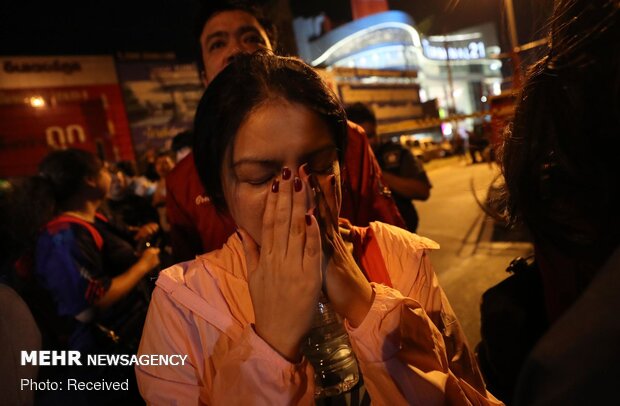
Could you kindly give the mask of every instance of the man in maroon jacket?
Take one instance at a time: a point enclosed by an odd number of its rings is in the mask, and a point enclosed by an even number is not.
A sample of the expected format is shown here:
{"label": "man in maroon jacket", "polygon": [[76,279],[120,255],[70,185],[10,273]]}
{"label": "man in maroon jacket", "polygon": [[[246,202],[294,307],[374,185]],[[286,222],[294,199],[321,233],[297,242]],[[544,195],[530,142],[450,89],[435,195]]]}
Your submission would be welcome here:
{"label": "man in maroon jacket", "polygon": [[[173,254],[176,260],[188,260],[199,254],[220,248],[237,227],[227,213],[218,212],[205,194],[195,168],[192,153],[177,164],[166,180],[167,193],[166,202],[168,221],[171,227]],[[206,86],[231,60],[239,52],[253,52],[259,49],[273,49],[275,40],[271,23],[261,17],[259,10],[238,3],[215,1],[204,2],[199,18],[201,59],[199,64],[203,81]],[[377,220],[404,228],[404,223],[387,189],[381,179],[381,171],[362,129],[349,121],[348,143],[343,172],[343,198],[341,216],[351,221],[354,225],[365,226],[371,221]]]}

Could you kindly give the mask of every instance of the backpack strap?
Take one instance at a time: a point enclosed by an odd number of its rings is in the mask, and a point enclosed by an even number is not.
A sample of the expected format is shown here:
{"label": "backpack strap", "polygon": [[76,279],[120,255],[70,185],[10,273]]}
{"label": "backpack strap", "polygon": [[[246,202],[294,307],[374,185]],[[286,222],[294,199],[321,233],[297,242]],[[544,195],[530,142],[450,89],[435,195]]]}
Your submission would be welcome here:
{"label": "backpack strap", "polygon": [[107,217],[101,213],[97,212],[95,215],[96,218],[105,223],[109,223],[109,221]]}
{"label": "backpack strap", "polygon": [[62,214],[54,219],[47,223],[45,227],[49,232],[53,233],[65,228],[69,227],[69,224],[79,224],[88,230],[92,237],[99,251],[101,251],[103,247],[103,239],[101,235],[94,226],[93,224],[86,221],[80,218],[66,214]]}
{"label": "backpack strap", "polygon": [[393,287],[386,265],[374,232],[371,227],[358,227],[352,226],[350,234],[354,249],[354,257],[356,258],[361,269],[368,281],[382,284],[389,287]]}

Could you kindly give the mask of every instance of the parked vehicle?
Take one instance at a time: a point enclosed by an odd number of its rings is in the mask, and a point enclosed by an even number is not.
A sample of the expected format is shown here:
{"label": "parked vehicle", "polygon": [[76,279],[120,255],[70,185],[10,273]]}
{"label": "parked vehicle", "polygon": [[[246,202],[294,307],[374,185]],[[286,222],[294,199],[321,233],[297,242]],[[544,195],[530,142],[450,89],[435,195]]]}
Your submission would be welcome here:
{"label": "parked vehicle", "polygon": [[419,159],[423,162],[428,162],[433,159],[440,158],[447,155],[445,151],[440,144],[433,140],[431,136],[418,139],[410,139],[405,142],[406,147],[408,147],[411,151],[414,156]]}
{"label": "parked vehicle", "polygon": [[454,146],[449,140],[445,139],[440,143],[439,144],[439,148],[441,149],[442,153],[442,157],[446,157],[454,155]]}

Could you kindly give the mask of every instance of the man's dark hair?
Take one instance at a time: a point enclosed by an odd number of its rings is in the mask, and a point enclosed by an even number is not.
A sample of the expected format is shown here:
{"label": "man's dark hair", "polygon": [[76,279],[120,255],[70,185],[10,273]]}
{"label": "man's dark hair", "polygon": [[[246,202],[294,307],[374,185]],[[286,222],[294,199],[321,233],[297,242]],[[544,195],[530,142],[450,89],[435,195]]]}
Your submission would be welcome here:
{"label": "man's dark hair", "polygon": [[[266,101],[279,99],[298,104],[315,113],[328,127],[334,139],[339,155],[339,159],[342,163],[347,139],[347,125],[344,109],[335,95],[312,68],[297,58],[280,57],[264,51],[260,51],[253,54],[240,54],[210,83],[197,108],[194,125],[194,159],[198,174],[207,193],[220,211],[226,208],[221,183],[222,165],[239,128],[250,112]],[[285,117],[273,117],[274,120],[285,120]]]}
{"label": "man's dark hair", "polygon": [[193,134],[192,130],[187,130],[182,132],[181,132],[174,136],[171,146],[171,150],[176,153],[186,147],[191,148],[193,143]]}
{"label": "man's dark hair", "polygon": [[200,72],[204,71],[204,67],[202,55],[202,48],[200,42],[200,38],[205,25],[215,14],[226,11],[234,11],[236,10],[243,11],[255,17],[266,33],[274,50],[277,45],[277,30],[274,24],[264,14],[263,10],[256,3],[249,0],[200,0],[199,4],[199,8],[196,19],[194,28],[197,47],[197,63]]}
{"label": "man's dark hair", "polygon": [[360,102],[358,102],[351,105],[346,108],[347,119],[357,124],[368,122],[376,124],[376,117],[373,111],[366,105]]}
{"label": "man's dark hair", "polygon": [[127,160],[123,161],[120,161],[115,164],[116,169],[121,172],[125,175],[131,177],[137,176],[136,175],[137,171],[136,170],[135,165],[132,161],[128,161]]}

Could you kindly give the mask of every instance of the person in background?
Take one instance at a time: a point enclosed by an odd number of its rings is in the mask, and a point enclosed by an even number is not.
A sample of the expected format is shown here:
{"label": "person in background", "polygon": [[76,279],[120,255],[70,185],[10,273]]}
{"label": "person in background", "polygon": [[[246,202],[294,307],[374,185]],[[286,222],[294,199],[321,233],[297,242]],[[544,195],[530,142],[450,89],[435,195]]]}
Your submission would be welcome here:
{"label": "person in background", "polygon": [[193,140],[193,133],[191,130],[187,130],[177,134],[172,140],[171,149],[175,156],[175,162],[179,162],[188,155],[191,151]]}
{"label": "person in background", "polygon": [[[19,260],[15,270],[23,288],[20,292],[32,310],[43,336],[44,350],[75,350],[84,354],[111,353],[117,351],[129,354],[136,351],[148,305],[150,292],[143,278],[159,265],[159,249],[150,248],[137,255],[133,246],[125,241],[98,211],[109,191],[111,179],[107,166],[90,152],[76,149],[67,149],[50,152],[39,165],[39,174],[16,185],[17,189],[36,192],[15,195],[31,200],[26,203],[37,214],[30,214],[37,222],[24,221],[18,232],[27,237],[16,240],[27,241],[30,235],[35,235],[36,239],[30,253]],[[39,379],[57,380],[72,378],[84,381],[134,379],[129,367],[89,367],[85,365],[78,367],[47,368]],[[97,393],[91,392],[47,391],[40,394],[42,404],[53,404],[97,402],[136,401],[139,397],[133,384],[128,391]],[[16,213],[30,215],[18,209],[25,204],[15,199]]]}
{"label": "person in background", "polygon": [[111,177],[111,185],[106,199],[102,204],[100,211],[105,215],[108,220],[123,237],[129,243],[134,244],[140,241],[149,239],[154,236],[160,229],[160,219],[157,211],[151,204],[147,198],[135,194],[134,189],[131,183],[131,178],[126,174],[131,168],[131,162],[124,161],[108,166],[108,171]]}
{"label": "person in background", "polygon": [[508,197],[507,206],[514,220],[524,221],[534,237],[536,261],[541,272],[546,315],[551,325],[526,359],[517,383],[514,405],[599,405],[617,402],[620,377],[620,325],[617,314],[620,307],[620,173],[618,166],[620,115],[620,3],[616,0],[556,0],[550,21],[549,52],[532,67],[518,101],[514,121],[505,136],[501,161]]}
{"label": "person in background", "polygon": [[145,150],[144,150],[138,159],[137,164],[137,171],[139,175],[143,177],[150,182],[154,182],[158,179],[157,174],[155,168],[155,160],[157,156],[157,148],[150,146]]}
{"label": "person in background", "polygon": [[155,190],[152,199],[152,205],[158,210],[160,222],[164,231],[169,232],[169,227],[166,218],[165,201],[166,203],[166,178],[173,169],[175,165],[175,162],[172,157],[172,152],[159,152],[155,160],[155,169],[159,179],[155,182],[156,184]]}
{"label": "person in background", "polygon": [[[194,157],[201,181],[218,210],[229,212],[238,228],[221,249],[164,270],[158,279],[140,346],[139,354],[189,354],[188,362],[181,366],[168,367],[143,365],[136,368],[141,393],[148,404],[249,404],[304,405],[314,404],[313,368],[300,354],[300,346],[312,323],[321,290],[343,318],[362,372],[367,395],[356,397],[360,403],[384,405],[403,404],[500,405],[487,391],[462,330],[433,272],[428,251],[438,247],[437,243],[385,223],[375,222],[363,229],[338,220],[342,199],[340,163],[345,159],[348,127],[343,107],[314,70],[299,60],[262,52],[238,56],[211,82],[198,106],[195,121]],[[334,399],[333,404],[344,404],[342,397]]]}
{"label": "person in background", "polygon": [[[484,162],[489,159],[485,155],[485,151],[489,145],[489,140],[485,136],[483,131],[483,127],[480,125],[472,131],[468,131],[468,147],[470,156],[473,164],[480,162]],[[480,157],[478,160],[478,156]]]}
{"label": "person in background", "polygon": [[[23,238],[29,239],[33,237],[27,236],[18,237],[20,228],[26,225],[20,221],[25,218],[17,213],[27,213],[29,218],[37,218],[36,214],[29,212],[30,205],[20,205],[19,211],[15,212],[15,206],[12,202],[16,199],[14,185],[6,179],[0,179],[0,235],[2,235],[2,244],[0,244],[0,389],[3,404],[12,405],[34,405],[35,391],[21,390],[22,379],[37,380],[39,369],[38,365],[21,365],[21,351],[38,351],[42,349],[42,336],[35,320],[27,304],[15,289],[15,261],[26,252],[28,243]],[[35,199],[37,194],[31,194],[28,199]],[[28,200],[19,199],[20,203]]]}
{"label": "person in background", "polygon": [[[137,172],[135,163],[131,161],[120,161],[114,165],[116,171],[122,172],[124,178],[124,183],[131,194],[150,199],[155,191],[155,184],[145,176],[141,175]],[[154,176],[150,176],[156,179],[157,175],[154,170],[154,164],[153,169]]]}
{"label": "person in background", "polygon": [[373,149],[383,173],[383,179],[391,191],[395,202],[401,215],[405,221],[407,230],[415,233],[419,223],[419,218],[412,200],[427,200],[430,196],[431,184],[421,162],[406,148],[396,143],[389,141],[382,143],[376,133],[377,125],[375,114],[369,107],[361,103],[355,103],[347,108],[347,118],[359,125],[364,129]]}
{"label": "person in background", "polygon": [[[209,198],[205,194],[194,165],[193,156],[189,155],[178,163],[167,179],[167,217],[171,227],[171,236],[174,255],[177,260],[187,260],[198,254],[220,248],[236,228],[234,221],[225,213],[218,213]],[[197,24],[198,41],[200,56],[198,61],[203,81],[206,87],[236,55],[275,48],[275,31],[271,23],[263,17],[259,9],[242,2],[216,0],[202,2]],[[366,139],[355,125],[350,124],[348,135],[348,148],[343,170],[343,205],[341,215],[356,225],[365,226],[371,221],[378,220],[404,227],[404,223],[392,198],[384,192],[381,182],[381,171]]]}

